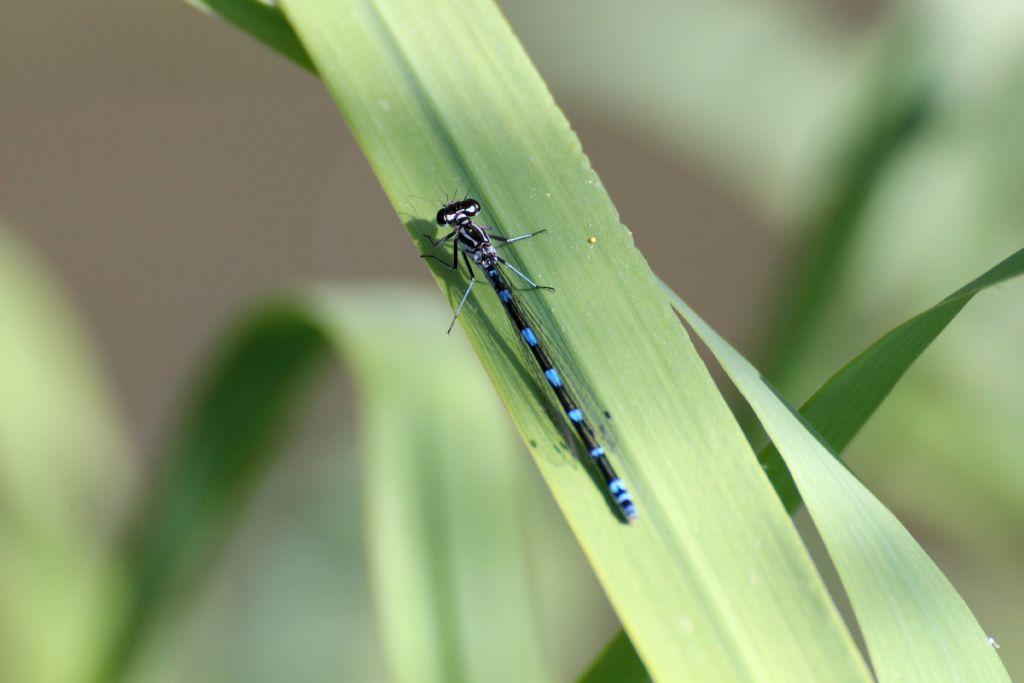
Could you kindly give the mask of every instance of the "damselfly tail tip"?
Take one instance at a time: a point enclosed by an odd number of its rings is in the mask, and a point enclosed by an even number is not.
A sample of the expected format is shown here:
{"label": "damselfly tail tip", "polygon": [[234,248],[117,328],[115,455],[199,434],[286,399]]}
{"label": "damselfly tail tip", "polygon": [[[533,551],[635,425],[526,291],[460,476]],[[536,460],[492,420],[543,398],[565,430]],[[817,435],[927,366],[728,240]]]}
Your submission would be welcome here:
{"label": "damselfly tail tip", "polygon": [[625,512],[625,516],[627,523],[631,526],[636,526],[639,520],[639,516],[637,511],[635,507],[632,507]]}

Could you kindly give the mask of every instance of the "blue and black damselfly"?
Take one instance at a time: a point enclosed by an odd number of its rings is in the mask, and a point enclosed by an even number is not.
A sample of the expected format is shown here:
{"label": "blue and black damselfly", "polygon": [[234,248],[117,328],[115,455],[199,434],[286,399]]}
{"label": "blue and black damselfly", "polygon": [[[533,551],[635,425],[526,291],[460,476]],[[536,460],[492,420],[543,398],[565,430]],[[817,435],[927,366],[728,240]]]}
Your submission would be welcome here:
{"label": "blue and black damselfly", "polygon": [[468,198],[447,203],[437,213],[436,220],[438,225],[451,228],[451,232],[437,240],[430,240],[434,247],[440,247],[454,239],[453,256],[450,263],[433,255],[422,255],[439,262],[458,273],[460,253],[469,277],[469,284],[458,305],[448,331],[450,333],[476,282],[474,264],[481,269],[494,288],[508,315],[534,358],[604,481],[609,493],[626,520],[632,524],[638,519],[637,509],[626,487],[608,460],[604,447],[598,442],[594,432],[561,375],[554,365],[502,272],[503,267],[509,269],[534,289],[552,289],[537,284],[526,275],[498,254],[494,242],[504,245],[533,237],[545,230],[510,238],[491,233],[491,228],[474,223],[472,218],[480,212],[480,204],[474,199]]}

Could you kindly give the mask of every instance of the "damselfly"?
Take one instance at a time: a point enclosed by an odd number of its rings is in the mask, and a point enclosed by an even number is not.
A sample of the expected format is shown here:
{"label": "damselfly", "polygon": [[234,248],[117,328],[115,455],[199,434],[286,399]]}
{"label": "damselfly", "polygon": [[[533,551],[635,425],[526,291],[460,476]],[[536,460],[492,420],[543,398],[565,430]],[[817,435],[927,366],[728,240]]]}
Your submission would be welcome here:
{"label": "damselfly", "polygon": [[604,447],[598,442],[594,432],[563,378],[552,362],[536,331],[531,324],[524,309],[517,300],[502,271],[505,267],[535,289],[552,289],[537,284],[521,271],[498,254],[494,242],[504,245],[536,236],[545,230],[510,238],[493,234],[490,227],[476,224],[473,219],[481,210],[480,204],[474,199],[467,198],[445,204],[437,213],[436,220],[438,225],[451,228],[451,232],[437,240],[429,239],[434,247],[440,247],[454,239],[453,256],[450,263],[433,255],[422,255],[440,262],[449,269],[460,272],[460,253],[469,277],[469,284],[459,303],[448,331],[450,333],[476,282],[474,265],[480,269],[494,288],[509,317],[540,368],[563,410],[573,426],[624,518],[630,523],[635,523],[638,517],[637,509],[626,487],[609,462]]}

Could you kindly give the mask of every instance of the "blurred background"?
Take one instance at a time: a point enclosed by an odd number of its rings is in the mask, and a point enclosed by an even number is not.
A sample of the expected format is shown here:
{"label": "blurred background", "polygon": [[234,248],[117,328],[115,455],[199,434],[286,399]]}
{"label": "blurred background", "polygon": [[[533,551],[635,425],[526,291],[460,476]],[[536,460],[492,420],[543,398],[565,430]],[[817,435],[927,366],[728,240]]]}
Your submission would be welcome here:
{"label": "blurred background", "polygon": [[[960,2],[646,0],[640,3],[504,0],[499,3],[575,128],[595,168],[655,271],[798,404],[866,344],[994,265],[1024,243],[1024,5],[1017,0]],[[0,24],[0,213],[63,287],[99,360],[97,374],[144,478],[192,380],[227,326],[259,298],[298,281],[402,281],[432,292],[432,280],[320,82],[246,36],[180,2],[54,2],[6,4]],[[1024,676],[1024,323],[1021,283],[1012,282],[977,297],[916,365],[849,450],[850,465],[922,542],[998,642],[1011,675]],[[166,636],[180,680],[313,680],[384,677],[366,597],[357,494],[358,473],[353,430],[351,389],[343,376],[322,379],[282,462],[271,470],[181,628]],[[548,561],[559,562],[576,632],[560,637],[549,656],[560,679],[576,677],[618,627],[548,495],[537,485],[541,518],[554,534]],[[523,476],[539,480],[523,450]]]}

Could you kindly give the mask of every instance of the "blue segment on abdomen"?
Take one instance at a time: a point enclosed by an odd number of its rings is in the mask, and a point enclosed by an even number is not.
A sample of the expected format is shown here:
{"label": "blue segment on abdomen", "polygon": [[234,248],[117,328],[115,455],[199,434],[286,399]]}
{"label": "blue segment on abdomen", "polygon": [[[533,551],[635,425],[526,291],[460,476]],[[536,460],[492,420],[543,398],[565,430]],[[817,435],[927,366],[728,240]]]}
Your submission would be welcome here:
{"label": "blue segment on abdomen", "polygon": [[522,329],[521,334],[526,343],[531,346],[537,346],[538,341],[534,333],[530,327],[526,327]]}
{"label": "blue segment on abdomen", "polygon": [[605,450],[602,446],[597,446],[590,451],[590,455],[596,458],[605,455]]}
{"label": "blue segment on abdomen", "polygon": [[503,289],[498,292],[499,297],[502,302],[507,303],[511,301],[511,295],[510,291],[506,289]]}
{"label": "blue segment on abdomen", "polygon": [[582,422],[583,418],[582,410],[575,408],[567,412],[569,419],[577,423]]}
{"label": "blue segment on abdomen", "polygon": [[562,387],[562,381],[557,370],[553,368],[551,368],[545,371],[545,375],[553,387]]}

